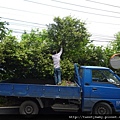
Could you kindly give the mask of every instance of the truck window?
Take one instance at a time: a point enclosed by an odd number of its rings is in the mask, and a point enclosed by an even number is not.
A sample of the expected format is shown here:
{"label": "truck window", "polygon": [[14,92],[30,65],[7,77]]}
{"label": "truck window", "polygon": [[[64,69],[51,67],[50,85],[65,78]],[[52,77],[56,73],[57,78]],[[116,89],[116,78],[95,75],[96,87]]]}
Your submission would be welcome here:
{"label": "truck window", "polygon": [[106,82],[118,85],[120,85],[120,81],[116,78],[116,76],[109,71],[107,70],[92,70],[92,81],[96,82],[94,81],[99,82]]}
{"label": "truck window", "polygon": [[105,71],[99,70],[92,70],[92,80],[96,82],[108,82],[106,76],[102,73]]}

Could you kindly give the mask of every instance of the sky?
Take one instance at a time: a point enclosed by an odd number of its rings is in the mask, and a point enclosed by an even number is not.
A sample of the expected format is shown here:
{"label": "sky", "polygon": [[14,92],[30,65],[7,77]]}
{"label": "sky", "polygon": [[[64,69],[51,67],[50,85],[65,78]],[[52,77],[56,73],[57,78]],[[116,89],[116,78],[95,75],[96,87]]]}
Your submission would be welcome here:
{"label": "sky", "polygon": [[13,30],[15,36],[19,38],[20,36],[24,31],[25,30],[29,32],[33,29],[38,28],[41,30],[46,28],[46,25],[53,23],[53,21],[54,17],[58,17],[58,16],[62,18],[70,15],[74,18],[80,19],[82,21],[86,23],[86,27],[88,31],[92,35],[90,39],[95,41],[93,43],[97,46],[101,45],[106,46],[108,45],[110,41],[114,41],[115,39],[114,35],[117,34],[120,30],[120,0],[0,0],[0,16],[2,21],[6,21],[9,22],[9,26],[6,26],[10,29]]}

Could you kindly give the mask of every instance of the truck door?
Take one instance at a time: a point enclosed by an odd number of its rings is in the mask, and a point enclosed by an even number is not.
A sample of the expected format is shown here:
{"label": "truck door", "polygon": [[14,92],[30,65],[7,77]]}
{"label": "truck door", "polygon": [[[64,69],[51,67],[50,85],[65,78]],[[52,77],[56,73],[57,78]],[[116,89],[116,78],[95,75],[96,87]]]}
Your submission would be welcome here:
{"label": "truck door", "polygon": [[92,82],[90,86],[91,95],[90,96],[92,101],[98,99],[106,100],[113,99],[111,100],[120,99],[120,82],[116,75],[113,73],[108,69],[107,70],[101,69],[102,70],[98,69],[93,69],[92,72]]}
{"label": "truck door", "polygon": [[110,113],[111,115],[111,110],[110,110],[111,108],[106,105],[103,107],[103,103],[102,103],[98,101],[108,101],[113,104],[113,105],[116,110],[120,110],[120,82],[118,76],[115,74],[109,69],[86,69],[87,73],[89,72],[89,77],[86,73],[85,77],[84,82],[85,80],[84,87],[83,97],[84,99],[82,106],[83,104],[82,110],[86,111],[90,111],[93,110],[93,107],[95,104],[95,103],[99,102],[98,104],[100,105],[94,108],[98,109],[93,111],[99,111],[100,115],[101,114],[108,112],[108,114]]}

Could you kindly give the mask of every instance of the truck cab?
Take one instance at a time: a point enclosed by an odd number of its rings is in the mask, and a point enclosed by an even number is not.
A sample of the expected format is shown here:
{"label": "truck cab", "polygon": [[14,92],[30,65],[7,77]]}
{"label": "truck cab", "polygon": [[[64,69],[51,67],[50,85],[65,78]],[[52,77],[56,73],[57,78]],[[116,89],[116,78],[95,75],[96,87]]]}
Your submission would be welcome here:
{"label": "truck cab", "polygon": [[81,66],[79,71],[81,84],[82,88],[82,111],[91,111],[95,114],[111,114],[115,111],[118,112],[120,112],[120,77],[116,74],[110,69],[105,67],[93,66]]}

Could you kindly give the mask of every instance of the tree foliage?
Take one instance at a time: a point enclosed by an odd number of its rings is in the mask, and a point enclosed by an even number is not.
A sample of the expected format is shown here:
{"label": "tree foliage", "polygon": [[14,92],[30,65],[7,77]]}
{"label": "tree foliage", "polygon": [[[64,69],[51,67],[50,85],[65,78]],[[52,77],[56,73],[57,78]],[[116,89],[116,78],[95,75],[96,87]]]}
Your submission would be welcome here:
{"label": "tree foliage", "polygon": [[109,44],[113,47],[111,49],[115,52],[113,53],[117,53],[120,52],[120,33],[119,31],[116,35],[115,33],[115,40],[110,43],[112,44]]}
{"label": "tree foliage", "polygon": [[72,60],[74,62],[78,62],[78,61],[80,58],[80,54],[84,52],[84,49],[86,46],[90,41],[89,36],[90,38],[90,35],[87,30],[85,26],[85,23],[80,20],[76,18],[72,18],[71,16],[67,16],[67,17],[61,19],[60,17],[56,17],[54,18],[54,22],[53,24],[49,24],[48,27],[48,37],[50,41],[51,45],[51,49],[54,50],[52,49],[57,49],[62,45],[64,49],[63,59],[64,58],[68,58]]}
{"label": "tree foliage", "polygon": [[[3,40],[0,43],[0,63],[2,66],[6,71],[7,72],[1,76],[0,80],[14,78],[33,78],[39,80],[45,80],[54,79],[53,70],[53,63],[51,55],[52,50],[59,50],[62,45],[63,49],[63,53],[61,58],[62,78],[64,80],[72,80],[74,76],[74,63],[79,63],[79,65],[86,65],[109,66],[109,60],[110,56],[114,53],[112,52],[115,51],[115,45],[119,45],[119,40],[115,43],[105,48],[101,46],[94,46],[90,40],[90,34],[85,26],[85,23],[80,20],[76,18],[72,18],[71,16],[68,16],[63,18],[57,17],[54,18],[54,23],[48,25],[48,29],[40,31],[39,29],[35,29],[28,33],[26,31],[22,34],[21,39],[19,42],[16,37],[12,35],[11,31],[7,33],[3,38],[2,34],[1,36]],[[6,30],[6,27],[2,29]],[[119,47],[116,49],[119,50]]]}
{"label": "tree foliage", "polygon": [[9,29],[5,26],[8,25],[8,22],[4,21],[5,22],[1,21],[1,17],[0,19],[0,40],[1,42],[6,35],[8,30]]}
{"label": "tree foliage", "polygon": [[[120,32],[119,32],[114,35],[115,39],[115,40],[111,42],[109,46],[110,52],[109,51],[110,57],[114,54],[120,53]],[[115,71],[120,75],[120,69],[116,70],[112,68],[110,69],[113,69]],[[111,67],[110,64],[109,67]]]}
{"label": "tree foliage", "polygon": [[50,57],[46,56],[42,51],[42,50],[44,46],[44,42],[43,37],[45,35],[42,36],[43,33],[38,31],[39,30],[32,30],[30,34],[26,33],[25,33],[21,36],[21,40],[20,42],[16,41],[16,38],[12,36],[9,35],[7,36],[6,37],[2,44],[3,46],[4,62],[2,62],[2,67],[3,65],[5,69],[7,72],[5,73],[7,73],[6,77],[13,78],[11,77],[20,78],[34,78],[39,79],[37,78],[44,79],[47,77],[51,77],[50,75],[52,71],[51,67],[50,67],[52,63]]}

